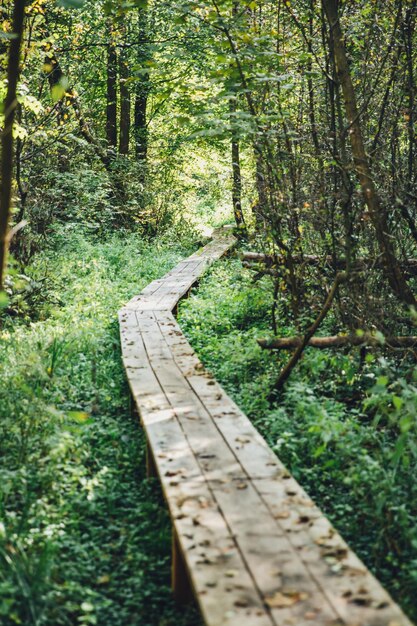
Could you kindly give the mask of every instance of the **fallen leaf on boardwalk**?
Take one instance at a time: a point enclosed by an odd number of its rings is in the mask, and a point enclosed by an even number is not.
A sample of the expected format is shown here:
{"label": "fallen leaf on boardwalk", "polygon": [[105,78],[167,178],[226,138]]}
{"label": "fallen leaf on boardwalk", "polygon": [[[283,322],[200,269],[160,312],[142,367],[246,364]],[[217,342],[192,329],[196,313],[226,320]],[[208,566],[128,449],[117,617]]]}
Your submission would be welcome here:
{"label": "fallen leaf on boardwalk", "polygon": [[249,606],[249,604],[247,600],[240,599],[240,600],[235,601],[234,605],[237,607],[240,607],[245,608]]}
{"label": "fallen leaf on boardwalk", "polygon": [[351,576],[364,576],[367,574],[366,570],[349,566],[343,566],[342,564],[342,568],[344,572]]}
{"label": "fallen leaf on boardwalk", "polygon": [[292,591],[285,592],[277,591],[273,596],[267,597],[265,601],[267,605],[271,608],[285,608],[293,606],[295,604],[308,598],[308,594],[307,593]]}
{"label": "fallen leaf on boardwalk", "polygon": [[277,569],[275,570],[271,570],[270,573],[271,576],[277,577],[281,576],[282,572],[281,570]]}
{"label": "fallen leaf on boardwalk", "polygon": [[303,498],[299,498],[295,501],[302,506],[310,508],[312,508],[315,506],[313,502],[310,500]]}
{"label": "fallen leaf on boardwalk", "polygon": [[225,574],[226,576],[231,578],[236,576],[238,573],[238,571],[236,570],[229,570],[225,572]]}
{"label": "fallen leaf on boardwalk", "polygon": [[242,483],[238,483],[236,487],[238,488],[236,489],[242,490],[247,489],[248,485],[247,483],[241,482]]}
{"label": "fallen leaf on boardwalk", "polygon": [[243,444],[250,443],[251,439],[247,437],[243,437],[239,436],[235,438],[235,441]]}
{"label": "fallen leaf on boardwalk", "polygon": [[329,540],[332,538],[328,535],[324,536],[323,536],[316,539],[314,541],[317,545],[322,546],[331,547],[329,544]]}
{"label": "fallen leaf on boardwalk", "polygon": [[304,614],[305,619],[309,620],[313,620],[317,618],[319,612],[318,610],[316,611],[310,611]]}
{"label": "fallen leaf on boardwalk", "polygon": [[165,472],[165,476],[170,477],[171,477],[175,476],[184,472],[185,470],[181,468],[182,469],[174,470],[169,470]]}
{"label": "fallen leaf on boardwalk", "polygon": [[290,511],[282,511],[280,512],[275,514],[274,517],[277,519],[288,519],[290,516]]}
{"label": "fallen leaf on boardwalk", "polygon": [[337,546],[333,547],[323,546],[321,552],[323,557],[328,558],[334,558],[338,560],[340,560],[345,559],[348,555],[348,551],[345,547]]}

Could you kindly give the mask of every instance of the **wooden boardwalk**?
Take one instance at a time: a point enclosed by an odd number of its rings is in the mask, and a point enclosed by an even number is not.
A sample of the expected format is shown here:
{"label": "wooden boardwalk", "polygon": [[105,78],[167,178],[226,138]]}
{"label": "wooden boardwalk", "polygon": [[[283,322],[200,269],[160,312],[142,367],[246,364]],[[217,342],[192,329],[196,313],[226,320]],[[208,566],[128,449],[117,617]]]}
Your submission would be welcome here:
{"label": "wooden boardwalk", "polygon": [[119,313],[124,364],[133,398],[145,430],[148,444],[148,469],[159,476],[173,524],[173,587],[178,599],[185,599],[190,589],[197,600],[205,623],[212,626],[412,626],[410,622],[273,453],[248,419],[201,364],[175,320],[172,311],[209,265],[228,251],[235,244],[232,235],[216,233],[212,242],[177,266],[162,279],[154,281],[138,296],[132,299]]}

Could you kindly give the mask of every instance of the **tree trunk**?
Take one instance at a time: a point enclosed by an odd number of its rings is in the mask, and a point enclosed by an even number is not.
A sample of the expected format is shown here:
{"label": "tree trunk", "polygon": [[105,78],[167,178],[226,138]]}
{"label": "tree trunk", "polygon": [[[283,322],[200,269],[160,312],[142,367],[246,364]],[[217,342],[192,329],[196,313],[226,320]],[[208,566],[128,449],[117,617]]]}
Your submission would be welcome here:
{"label": "tree trunk", "polygon": [[150,78],[149,74],[146,70],[146,64],[150,58],[149,45],[147,44],[148,28],[148,4],[147,0],[142,5],[138,12],[138,37],[139,43],[138,50],[137,65],[142,71],[137,79],[135,92],[134,115],[134,132],[136,157],[141,166],[141,174],[142,184],[145,185],[148,148],[147,102],[150,90]]}
{"label": "tree trunk", "polygon": [[230,100],[229,110],[230,112],[230,119],[232,130],[231,152],[232,160],[232,195],[233,211],[237,229],[244,235],[246,232],[246,226],[242,210],[242,185],[240,159],[240,146],[238,134],[236,128],[236,123],[235,116],[237,109],[236,99],[234,98]]}
{"label": "tree trunk", "polygon": [[19,76],[20,54],[24,23],[25,9],[25,0],[15,0],[13,12],[13,33],[15,38],[11,39],[9,48],[7,74],[7,91],[4,103],[4,126],[2,134],[1,145],[2,150],[0,172],[1,170],[0,193],[0,291],[3,287],[8,243],[8,231],[12,190],[13,170],[13,136],[12,131],[15,118],[17,103],[16,94],[17,84]]}
{"label": "tree trunk", "polygon": [[115,154],[117,147],[117,55],[114,43],[114,38],[113,27],[111,17],[107,22],[107,35],[108,39],[107,48],[107,93],[106,116],[106,136],[109,149]]}
{"label": "tree trunk", "polygon": [[128,85],[126,82],[129,77],[129,73],[128,54],[126,50],[123,50],[120,55],[119,62],[119,73],[120,95],[120,108],[119,139],[119,153],[122,155],[129,155],[129,145],[131,121],[131,105],[130,90]]}
{"label": "tree trunk", "polygon": [[394,252],[386,209],[381,202],[365,148],[360,119],[360,115],[350,72],[339,16],[339,0],[321,0],[328,20],[333,40],[334,55],[338,78],[342,88],[346,112],[349,124],[352,150],[356,170],[370,217],[376,233],[376,237],[384,264],[384,270],[392,290],[400,300],[408,304],[416,305],[416,301],[414,295],[408,285]]}

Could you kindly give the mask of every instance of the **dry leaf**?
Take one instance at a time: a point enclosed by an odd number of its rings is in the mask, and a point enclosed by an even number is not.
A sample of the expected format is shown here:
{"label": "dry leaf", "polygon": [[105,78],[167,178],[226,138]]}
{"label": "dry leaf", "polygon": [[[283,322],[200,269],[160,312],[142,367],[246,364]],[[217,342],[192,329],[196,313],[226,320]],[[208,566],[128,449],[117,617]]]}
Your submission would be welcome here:
{"label": "dry leaf", "polygon": [[290,516],[290,511],[286,510],[287,511],[282,511],[274,515],[275,518],[278,519],[288,519]]}
{"label": "dry leaf", "polygon": [[308,620],[312,620],[316,619],[316,618],[318,614],[318,610],[317,612],[313,611],[308,611],[310,612],[305,613],[304,617]]}
{"label": "dry leaf", "polygon": [[170,477],[172,477],[182,473],[185,471],[182,467],[181,469],[175,470],[169,470],[165,472],[165,476]]}
{"label": "dry leaf", "polygon": [[243,599],[239,599],[234,602],[234,604],[236,607],[240,607],[245,608],[249,606],[249,605],[248,601]]}
{"label": "dry leaf", "polygon": [[250,443],[251,439],[247,437],[246,437],[239,436],[235,438],[235,441],[239,443],[246,444],[246,443]]}
{"label": "dry leaf", "polygon": [[308,598],[308,594],[303,592],[292,591],[288,591],[284,592],[278,591],[272,596],[266,598],[266,604],[271,608],[285,608],[293,606],[295,604]]}

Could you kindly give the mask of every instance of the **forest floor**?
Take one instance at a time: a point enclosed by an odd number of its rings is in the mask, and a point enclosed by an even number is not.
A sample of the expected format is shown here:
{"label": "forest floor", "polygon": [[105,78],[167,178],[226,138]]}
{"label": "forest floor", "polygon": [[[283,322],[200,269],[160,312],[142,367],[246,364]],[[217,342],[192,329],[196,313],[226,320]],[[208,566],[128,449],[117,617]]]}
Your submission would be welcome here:
{"label": "forest floor", "polygon": [[171,527],[157,481],[146,479],[143,435],[136,420],[129,413],[129,394],[121,362],[117,310],[150,282],[161,276],[195,248],[191,238],[173,246],[169,237],[148,244],[136,235],[115,236],[103,243],[63,231],[26,271],[31,280],[24,297],[11,300],[20,317],[0,330],[0,485],[0,625],[5,626],[133,625],[150,626],[196,626],[200,619],[193,609],[177,611],[170,592]]}

